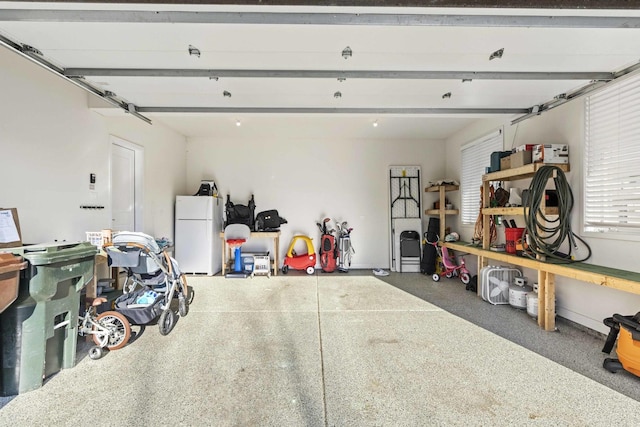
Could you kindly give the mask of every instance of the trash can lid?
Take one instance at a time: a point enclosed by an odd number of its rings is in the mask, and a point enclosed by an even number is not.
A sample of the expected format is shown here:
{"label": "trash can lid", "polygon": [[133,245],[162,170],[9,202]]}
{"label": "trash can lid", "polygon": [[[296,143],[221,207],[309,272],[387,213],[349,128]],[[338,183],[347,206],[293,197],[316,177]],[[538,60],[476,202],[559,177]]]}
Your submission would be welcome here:
{"label": "trash can lid", "polygon": [[26,259],[33,265],[44,265],[59,262],[71,261],[75,259],[80,259],[88,257],[93,257],[98,251],[97,247],[88,242],[84,242],[62,243],[56,242],[54,243],[48,243],[11,248],[7,248],[6,250],[18,255],[22,256]]}

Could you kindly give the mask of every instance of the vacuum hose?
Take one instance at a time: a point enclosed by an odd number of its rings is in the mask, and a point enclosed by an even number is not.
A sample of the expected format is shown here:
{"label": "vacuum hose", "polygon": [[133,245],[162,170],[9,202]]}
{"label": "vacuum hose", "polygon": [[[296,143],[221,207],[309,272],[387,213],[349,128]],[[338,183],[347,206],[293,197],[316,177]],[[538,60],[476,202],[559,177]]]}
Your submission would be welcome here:
{"label": "vacuum hose", "polygon": [[[529,210],[525,212],[526,231],[528,236],[529,255],[544,257],[548,261],[563,263],[579,262],[584,261],[591,256],[591,250],[588,244],[571,230],[571,211],[573,207],[574,200],[572,191],[566,179],[564,172],[559,167],[550,165],[541,167],[533,177],[529,187]],[[546,196],[545,188],[550,177],[553,177],[558,199],[558,214],[556,219],[547,217],[541,207],[542,201]],[[576,239],[580,240],[586,247],[588,251],[587,256],[581,259],[572,259],[572,248],[578,249]],[[567,254],[559,252],[561,246],[566,239],[569,239]]]}

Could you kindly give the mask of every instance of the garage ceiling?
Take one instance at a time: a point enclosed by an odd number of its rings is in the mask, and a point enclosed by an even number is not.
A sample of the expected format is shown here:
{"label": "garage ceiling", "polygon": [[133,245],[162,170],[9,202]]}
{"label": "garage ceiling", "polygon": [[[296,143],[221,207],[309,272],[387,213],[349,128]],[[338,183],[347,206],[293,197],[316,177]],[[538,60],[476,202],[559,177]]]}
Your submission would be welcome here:
{"label": "garage ceiling", "polygon": [[244,136],[292,130],[292,134],[313,137],[335,133],[347,138],[445,138],[476,119],[501,116],[515,121],[554,107],[636,70],[640,59],[640,10],[371,7],[218,5],[191,4],[45,3],[1,2],[0,7],[0,41],[3,46],[46,67],[107,101],[110,108],[96,108],[101,114],[124,114],[124,110],[142,120],[163,124],[189,137],[220,137],[237,135],[239,122]]}

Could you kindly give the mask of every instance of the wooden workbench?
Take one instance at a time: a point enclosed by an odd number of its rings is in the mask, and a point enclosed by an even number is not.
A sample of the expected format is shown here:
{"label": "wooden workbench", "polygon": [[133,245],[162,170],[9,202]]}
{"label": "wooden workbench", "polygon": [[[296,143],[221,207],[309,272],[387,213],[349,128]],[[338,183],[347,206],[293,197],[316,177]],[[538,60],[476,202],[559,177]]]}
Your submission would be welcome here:
{"label": "wooden workbench", "polygon": [[566,264],[556,264],[507,253],[488,250],[462,242],[453,243],[447,242],[442,245],[462,253],[467,253],[478,256],[478,269],[485,265],[488,258],[527,268],[538,270],[538,325],[548,331],[555,330],[555,275],[595,284],[636,294],[640,294],[640,273],[600,266],[581,262]]}

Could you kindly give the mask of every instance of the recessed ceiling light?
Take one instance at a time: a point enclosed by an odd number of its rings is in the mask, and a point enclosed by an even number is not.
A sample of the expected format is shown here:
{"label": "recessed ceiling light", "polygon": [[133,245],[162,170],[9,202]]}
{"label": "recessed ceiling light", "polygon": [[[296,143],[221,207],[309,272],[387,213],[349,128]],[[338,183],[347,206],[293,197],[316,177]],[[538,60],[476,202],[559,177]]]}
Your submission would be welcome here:
{"label": "recessed ceiling light", "polygon": [[236,121],[236,126],[239,127],[241,126],[241,121],[239,120]]}
{"label": "recessed ceiling light", "polygon": [[345,59],[347,59],[351,57],[353,52],[352,53],[352,49],[348,46],[347,47],[343,49],[342,53],[342,57]]}
{"label": "recessed ceiling light", "polygon": [[342,93],[340,91],[336,91],[333,96],[335,97],[333,98],[340,98],[342,97]]}
{"label": "recessed ceiling light", "polygon": [[189,55],[194,56],[200,57],[201,53],[199,49],[191,45],[189,45],[188,49]]}
{"label": "recessed ceiling light", "polygon": [[378,122],[379,121],[375,120],[372,125],[374,128],[377,127],[378,127]]}
{"label": "recessed ceiling light", "polygon": [[489,60],[492,60],[496,58],[502,58],[504,52],[504,48],[502,48],[494,52],[490,55]]}
{"label": "recessed ceiling light", "polygon": [[226,97],[230,98],[232,95],[231,93],[225,90],[224,92],[223,90],[223,96]]}
{"label": "recessed ceiling light", "polygon": [[452,96],[451,92],[448,92],[442,95],[442,99],[446,99],[451,98],[451,94]]}

